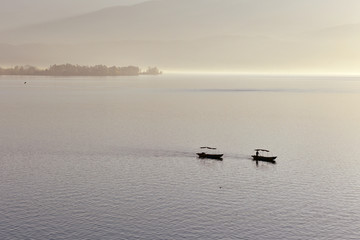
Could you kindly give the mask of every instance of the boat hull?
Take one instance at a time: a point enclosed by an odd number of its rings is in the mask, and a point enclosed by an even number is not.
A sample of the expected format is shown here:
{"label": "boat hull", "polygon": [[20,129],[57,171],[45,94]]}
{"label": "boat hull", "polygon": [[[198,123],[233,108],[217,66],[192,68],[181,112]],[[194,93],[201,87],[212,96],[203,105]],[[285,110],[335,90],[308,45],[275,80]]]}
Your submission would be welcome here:
{"label": "boat hull", "polygon": [[261,161],[275,163],[275,159],[277,158],[276,156],[270,157],[260,156],[252,155],[253,160],[256,161]]}
{"label": "boat hull", "polygon": [[197,153],[198,157],[203,159],[205,158],[209,159],[222,160],[223,154],[211,154],[201,153]]}

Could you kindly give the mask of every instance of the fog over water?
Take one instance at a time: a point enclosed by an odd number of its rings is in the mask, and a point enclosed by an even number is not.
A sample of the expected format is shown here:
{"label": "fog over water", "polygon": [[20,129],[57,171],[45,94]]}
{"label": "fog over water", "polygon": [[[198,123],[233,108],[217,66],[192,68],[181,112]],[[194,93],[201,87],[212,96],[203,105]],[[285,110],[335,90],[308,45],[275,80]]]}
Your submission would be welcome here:
{"label": "fog over water", "polygon": [[[0,77],[0,160],[0,234],[4,240],[23,239],[279,239],[360,239],[359,172],[360,114],[353,106],[360,101],[360,79],[355,77],[239,76],[163,75],[151,77],[74,77]],[[250,158],[254,148],[269,148],[278,157],[276,165],[260,162],[258,166]],[[224,155],[224,161],[200,160],[195,154],[203,144],[217,147]]]}

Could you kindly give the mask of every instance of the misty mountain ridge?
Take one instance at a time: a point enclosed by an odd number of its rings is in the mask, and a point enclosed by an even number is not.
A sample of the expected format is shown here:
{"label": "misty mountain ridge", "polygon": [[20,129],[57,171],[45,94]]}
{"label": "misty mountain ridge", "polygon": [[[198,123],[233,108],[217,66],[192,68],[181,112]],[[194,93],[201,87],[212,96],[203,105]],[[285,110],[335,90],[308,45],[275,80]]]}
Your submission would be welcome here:
{"label": "misty mountain ridge", "polygon": [[104,0],[100,1],[78,0],[63,0],[59,1],[49,0],[1,0],[0,17],[0,31],[8,30],[17,27],[22,27],[25,25],[29,25],[41,23],[56,19],[62,19],[68,17],[91,12],[107,7],[117,5],[126,5],[139,3],[146,0]]}
{"label": "misty mountain ridge", "polygon": [[312,37],[319,38],[325,41],[337,41],[341,40],[350,41],[359,41],[360,39],[360,23],[354,23],[352,24],[347,24],[335,26],[333,27],[325,28],[315,32],[307,33],[308,36]]}
{"label": "misty mountain ridge", "polygon": [[347,69],[352,71],[357,68],[353,61],[360,58],[360,47],[346,45],[339,47],[339,44],[360,40],[358,28],[360,21],[360,5],[354,0],[343,1],[337,0],[328,0],[326,4],[320,0],[289,1],[285,0],[154,0],[130,6],[117,6],[78,16],[15,29],[0,33],[1,51],[0,64],[12,64],[17,60],[17,64],[45,65],[64,62],[87,64],[109,64],[124,65],[131,64],[143,66],[156,65],[163,69],[237,69],[249,71],[272,70],[285,67],[297,71],[303,69]]}
{"label": "misty mountain ridge", "polygon": [[343,13],[331,2],[340,2],[340,0],[329,0],[329,4],[325,6],[318,0],[288,1],[284,0],[155,0],[130,6],[122,6],[112,7],[74,17],[18,28],[0,33],[2,43],[65,43],[122,40],[182,40],[221,35],[246,35],[251,36],[258,35],[284,37],[295,35],[304,32],[314,31],[339,25],[352,23],[356,20],[360,23],[359,9],[353,8],[348,8],[347,20],[338,15]]}

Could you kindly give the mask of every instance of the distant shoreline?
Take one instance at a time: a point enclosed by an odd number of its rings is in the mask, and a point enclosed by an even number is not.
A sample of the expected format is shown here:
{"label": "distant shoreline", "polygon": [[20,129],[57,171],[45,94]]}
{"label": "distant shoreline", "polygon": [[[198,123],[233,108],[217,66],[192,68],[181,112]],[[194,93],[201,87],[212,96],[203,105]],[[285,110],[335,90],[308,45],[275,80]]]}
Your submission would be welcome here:
{"label": "distant shoreline", "polygon": [[156,67],[149,67],[145,70],[141,70],[139,67],[135,66],[119,67],[115,66],[109,67],[103,65],[85,66],[68,64],[64,64],[56,65],[56,64],[44,69],[40,69],[36,67],[32,66],[16,66],[12,68],[4,68],[0,67],[0,75],[30,76],[128,76],[151,75],[159,75],[163,73]]}

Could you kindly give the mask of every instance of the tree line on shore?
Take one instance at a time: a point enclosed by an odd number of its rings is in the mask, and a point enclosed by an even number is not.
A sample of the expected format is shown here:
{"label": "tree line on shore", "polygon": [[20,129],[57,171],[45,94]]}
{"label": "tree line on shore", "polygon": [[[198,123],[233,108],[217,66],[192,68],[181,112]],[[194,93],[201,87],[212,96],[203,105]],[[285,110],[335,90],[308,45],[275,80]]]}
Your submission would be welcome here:
{"label": "tree line on shore", "polygon": [[150,75],[158,75],[163,73],[156,67],[150,67],[143,72],[139,67],[135,66],[119,67],[116,66],[108,67],[104,65],[86,66],[68,64],[64,64],[56,65],[56,64],[44,69],[40,69],[36,67],[32,66],[16,66],[12,68],[0,68],[0,75],[32,75],[55,76],[127,76]]}

